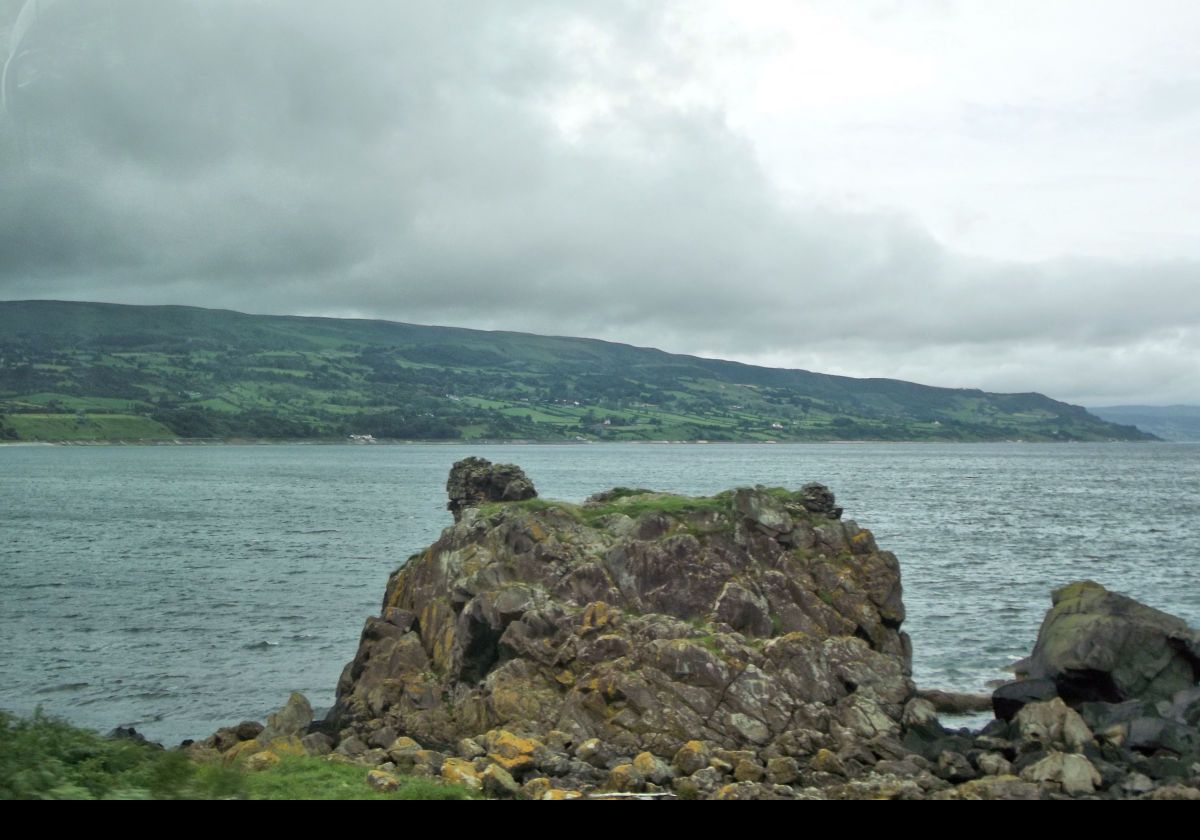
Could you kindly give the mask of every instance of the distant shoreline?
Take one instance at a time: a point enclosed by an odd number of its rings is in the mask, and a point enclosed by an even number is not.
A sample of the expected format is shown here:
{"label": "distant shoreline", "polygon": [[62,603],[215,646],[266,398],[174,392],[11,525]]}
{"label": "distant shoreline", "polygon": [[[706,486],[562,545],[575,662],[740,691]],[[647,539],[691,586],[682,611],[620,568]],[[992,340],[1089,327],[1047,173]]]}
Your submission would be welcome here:
{"label": "distant shoreline", "polygon": [[520,439],[424,440],[380,439],[370,443],[324,439],[184,439],[154,440],[0,441],[0,447],[93,447],[116,446],[161,447],[186,446],[274,446],[279,445],[369,447],[384,446],[601,446],[626,445],[680,445],[701,446],[724,445],[769,446],[810,445],[943,445],[1016,444],[1048,445],[1200,443],[1200,442],[1149,440],[1127,441],[1117,440],[1099,441],[973,440],[868,440],[856,439],[834,440],[735,440],[731,441],[685,440],[554,441]]}

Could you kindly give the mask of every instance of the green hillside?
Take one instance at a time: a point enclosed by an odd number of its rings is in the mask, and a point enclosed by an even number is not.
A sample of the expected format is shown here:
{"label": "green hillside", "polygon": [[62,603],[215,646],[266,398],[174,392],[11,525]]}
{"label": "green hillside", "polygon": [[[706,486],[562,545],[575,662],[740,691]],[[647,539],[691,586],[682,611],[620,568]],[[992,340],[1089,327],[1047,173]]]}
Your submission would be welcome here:
{"label": "green hillside", "polygon": [[344,319],[250,315],[198,308],[41,301],[0,302],[0,438],[35,440],[206,438],[343,438],[354,433],[382,439],[679,440],[798,441],[848,440],[1151,440],[1133,427],[1108,424],[1084,410],[1035,394],[991,394],[976,390],[934,388],[896,380],[857,379],[693,357],[595,340]]}

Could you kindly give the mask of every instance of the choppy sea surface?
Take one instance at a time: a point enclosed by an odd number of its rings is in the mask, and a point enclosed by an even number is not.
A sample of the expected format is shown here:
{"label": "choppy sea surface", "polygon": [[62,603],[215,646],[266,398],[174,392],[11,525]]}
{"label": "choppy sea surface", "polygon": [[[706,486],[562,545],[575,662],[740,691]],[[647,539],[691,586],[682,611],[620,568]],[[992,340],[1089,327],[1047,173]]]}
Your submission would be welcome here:
{"label": "choppy sea surface", "polygon": [[1088,577],[1200,625],[1200,444],[1024,444],[612,445],[564,446],[318,446],[0,447],[0,708],[26,715],[38,708],[96,730],[132,724],[152,738],[171,744],[247,718],[260,719],[298,689],[319,708],[331,705],[338,674],[354,654],[363,620],[379,608],[387,575],[449,525],[443,486],[451,463],[470,454],[521,464],[545,497],[578,502],[597,490],[619,485],[708,494],[741,484],[799,486],[815,479],[832,487],[849,518],[870,529],[901,560],[916,681],[923,687],[983,691],[1008,663],[1029,653],[1053,586]]}

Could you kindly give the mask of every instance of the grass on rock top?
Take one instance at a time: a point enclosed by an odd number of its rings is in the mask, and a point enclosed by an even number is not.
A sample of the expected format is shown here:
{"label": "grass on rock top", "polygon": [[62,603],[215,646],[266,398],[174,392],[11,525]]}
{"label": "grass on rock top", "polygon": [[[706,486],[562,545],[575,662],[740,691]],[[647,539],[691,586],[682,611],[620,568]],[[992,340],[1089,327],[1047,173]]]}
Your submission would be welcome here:
{"label": "grass on rock top", "polygon": [[615,488],[611,497],[600,503],[586,503],[581,505],[540,498],[511,502],[493,502],[478,506],[480,516],[488,517],[506,509],[512,509],[529,512],[561,511],[583,525],[599,527],[605,518],[615,514],[622,514],[634,519],[649,513],[658,513],[673,517],[712,511],[724,512],[729,510],[732,493],[728,491],[712,497],[691,497],[639,489]]}

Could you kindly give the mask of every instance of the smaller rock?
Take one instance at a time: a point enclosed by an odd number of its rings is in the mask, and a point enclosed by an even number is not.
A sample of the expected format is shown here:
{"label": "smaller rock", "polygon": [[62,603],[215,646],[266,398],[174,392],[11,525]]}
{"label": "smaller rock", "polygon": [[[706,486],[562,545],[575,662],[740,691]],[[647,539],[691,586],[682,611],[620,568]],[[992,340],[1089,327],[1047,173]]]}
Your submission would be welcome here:
{"label": "smaller rock", "polygon": [[336,754],[345,756],[351,758],[356,758],[366,753],[369,748],[365,742],[357,736],[352,736],[341,741],[334,751]]}
{"label": "smaller rock", "polygon": [[368,766],[378,766],[390,761],[390,758],[386,751],[378,748],[371,748],[356,758],[361,763]]}
{"label": "smaller rock", "polygon": [[824,485],[815,482],[804,485],[801,489],[803,507],[811,513],[822,514],[832,519],[840,519],[843,512],[842,508],[837,506],[834,493]]}
{"label": "smaller rock", "polygon": [[257,737],[261,739],[292,735],[299,736],[305,734],[313,719],[313,711],[311,705],[305,696],[298,692],[293,692],[286,703],[282,708],[268,716],[266,727]]}
{"label": "smaller rock", "polygon": [[933,703],[929,700],[919,697],[911,699],[905,706],[902,715],[902,722],[905,727],[920,726],[932,727],[938,725],[938,713]]}
{"label": "smaller rock", "polygon": [[251,755],[244,761],[244,767],[249,770],[255,772],[259,772],[275,765],[279,764],[281,760],[280,756],[269,750],[262,750]]}
{"label": "smaller rock", "polygon": [[1153,790],[1158,786],[1157,783],[1144,774],[1134,772],[1125,777],[1119,784],[1119,787],[1127,794],[1136,796],[1147,793]]}
{"label": "smaller rock", "polygon": [[667,785],[673,780],[676,774],[672,771],[671,766],[661,759],[649,752],[643,752],[634,757],[633,767],[648,781],[657,785]]}
{"label": "smaller rock", "polygon": [[620,792],[636,792],[641,791],[646,780],[631,763],[617,764],[611,771],[605,786],[608,790]]}
{"label": "smaller rock", "polygon": [[525,776],[537,768],[534,753],[543,745],[537,740],[518,736],[506,730],[493,730],[484,737],[484,744],[489,759],[503,768],[515,777]]}
{"label": "smaller rock", "polygon": [[799,777],[799,763],[795,758],[784,756],[770,759],[767,764],[767,779],[771,784],[782,785],[792,785]]}
{"label": "smaller rock", "polygon": [[1010,775],[1012,771],[1011,763],[1000,753],[996,752],[986,752],[979,755],[976,760],[980,772],[986,776],[999,776]]}
{"label": "smaller rock", "polygon": [[823,748],[817,752],[810,762],[810,769],[817,772],[830,774],[845,777],[847,774],[846,769],[839,757],[834,753],[828,749]]}
{"label": "smaller rock", "polygon": [[766,771],[764,767],[757,762],[747,759],[742,759],[735,766],[733,773],[734,778],[739,782],[759,782],[763,780],[766,775]]}
{"label": "smaller rock", "polygon": [[330,754],[333,750],[333,741],[327,734],[321,733],[312,733],[301,738],[301,742],[308,754],[312,756],[322,756]]}
{"label": "smaller rock", "polygon": [[388,772],[376,769],[368,772],[366,777],[366,781],[369,786],[374,789],[381,792],[391,792],[397,790],[400,786],[400,782],[395,776]]}
{"label": "smaller rock", "polygon": [[1050,701],[1028,704],[1017,713],[1015,720],[1022,741],[1051,746],[1064,747],[1073,752],[1081,752],[1085,747],[1095,745],[1093,734],[1079,714],[1057,697]]}
{"label": "smaller rock", "polygon": [[[487,796],[499,799],[514,799],[519,798],[523,795],[521,787],[506,770],[499,766],[492,764],[485,769],[480,776],[483,791]],[[546,790],[550,789],[551,785],[548,779],[542,778],[534,781],[545,782]]]}
{"label": "smaller rock", "polygon": [[[416,751],[412,756],[414,762],[413,767],[414,772],[424,769],[428,770],[429,774],[433,776],[439,776],[446,759],[444,754],[437,751],[425,749]],[[396,766],[400,766],[399,761]]]}
{"label": "smaller rock", "polygon": [[458,741],[457,748],[459,757],[470,760],[485,755],[486,751],[474,738],[463,738]]}
{"label": "smaller rock", "polygon": [[460,758],[445,758],[441,768],[441,776],[448,782],[467,787],[473,790],[481,790],[483,786],[483,780],[470,761]]}
{"label": "smaller rock", "polygon": [[936,771],[937,776],[954,784],[958,784],[975,779],[977,774],[968,759],[960,753],[947,750],[940,753],[937,760]]}
{"label": "smaller rock", "polygon": [[396,731],[391,727],[383,727],[371,733],[367,740],[368,746],[379,748],[386,751],[395,740],[397,736]]}
{"label": "smaller rock", "polygon": [[234,728],[235,734],[239,741],[243,741],[255,739],[262,733],[265,728],[263,724],[257,721],[248,720],[240,723]]}
{"label": "smaller rock", "polygon": [[699,790],[706,793],[714,790],[720,785],[724,783],[725,775],[715,767],[709,766],[702,769],[694,773],[689,777]]}
{"label": "smaller rock", "polygon": [[240,739],[237,734],[236,729],[228,727],[223,727],[214,732],[206,742],[218,751],[223,753],[227,752],[243,741],[252,739]]}
{"label": "smaller rock", "polygon": [[1069,795],[1075,796],[1093,793],[1102,780],[1101,775],[1086,757],[1082,755],[1052,752],[1043,759],[1021,771],[1021,779],[1055,789],[1056,787]]}
{"label": "smaller rock", "polygon": [[598,738],[591,738],[582,742],[576,747],[575,754],[576,758],[594,767],[601,769],[607,769],[609,764],[615,757],[615,752]]}
{"label": "smaller rock", "polygon": [[527,780],[521,787],[521,791],[524,797],[531,800],[538,800],[542,799],[545,793],[554,788],[554,784],[550,779],[543,777],[539,777]]}
{"label": "smaller rock", "polygon": [[1036,784],[1021,780],[1013,776],[999,776],[997,777],[987,777],[967,782],[954,789],[948,798],[966,800],[1020,800],[1025,801],[1041,799],[1039,788]]}
{"label": "smaller rock", "polygon": [[693,740],[685,743],[676,753],[672,761],[673,765],[682,775],[689,776],[708,766],[711,757],[711,750],[701,741]]}

